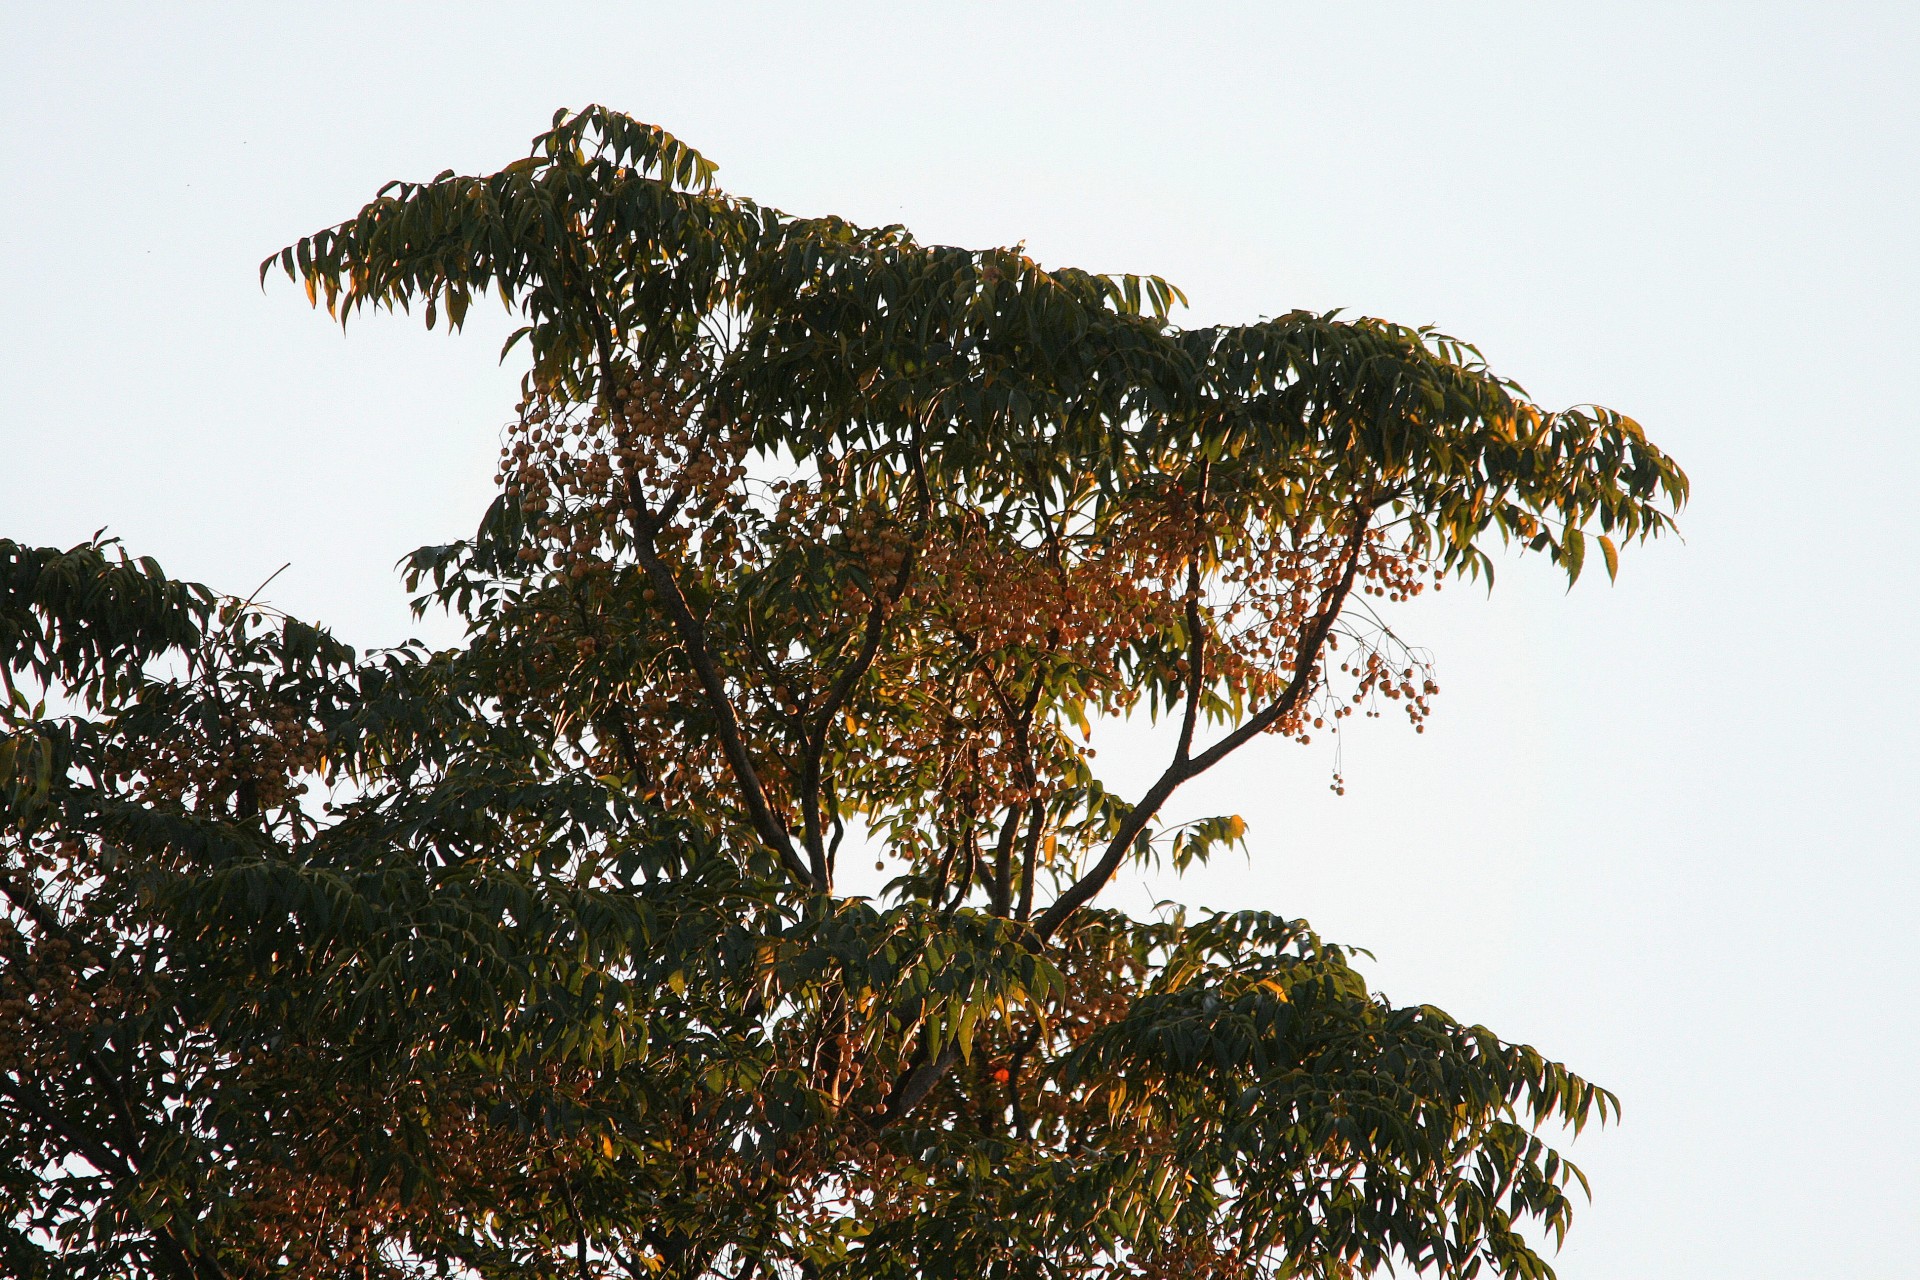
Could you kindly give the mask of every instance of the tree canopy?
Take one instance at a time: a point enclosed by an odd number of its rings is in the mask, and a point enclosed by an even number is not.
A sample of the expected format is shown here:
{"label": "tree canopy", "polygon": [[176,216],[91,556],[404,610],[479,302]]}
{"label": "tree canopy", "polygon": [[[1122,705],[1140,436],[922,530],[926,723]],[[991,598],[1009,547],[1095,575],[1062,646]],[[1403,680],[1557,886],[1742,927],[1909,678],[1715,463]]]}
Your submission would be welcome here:
{"label": "tree canopy", "polygon": [[[829,1277],[1358,1276],[1389,1264],[1450,1275],[1550,1276],[1541,1248],[1567,1231],[1578,1172],[1540,1135],[1615,1113],[1614,1097],[1531,1048],[1369,990],[1345,949],[1267,911],[1123,914],[1097,899],[1130,866],[1186,866],[1249,838],[1237,815],[1175,823],[1165,811],[1180,786],[1257,741],[1331,734],[1352,714],[1428,716],[1434,673],[1389,624],[1390,608],[1453,576],[1486,577],[1502,541],[1544,554],[1569,576],[1671,526],[1687,480],[1630,418],[1592,406],[1548,412],[1463,343],[1431,330],[1299,311],[1241,326],[1179,328],[1166,281],[1042,267],[1019,250],[922,245],[904,229],[791,216],[719,190],[712,163],[662,130],[592,107],[558,115],[527,156],[494,174],[392,183],[358,214],[267,259],[342,322],[370,305],[459,326],[489,292],[517,317],[529,368],[500,452],[499,494],[471,537],[406,557],[408,587],[466,622],[464,645],[360,652],[315,627],[168,575],[101,538],[65,551],[0,541],[0,1120],[0,1260],[21,1277]],[[1125,734],[1159,745],[1165,767],[1138,796],[1103,784],[1093,742]],[[876,858],[885,890],[848,892],[840,855]]]}

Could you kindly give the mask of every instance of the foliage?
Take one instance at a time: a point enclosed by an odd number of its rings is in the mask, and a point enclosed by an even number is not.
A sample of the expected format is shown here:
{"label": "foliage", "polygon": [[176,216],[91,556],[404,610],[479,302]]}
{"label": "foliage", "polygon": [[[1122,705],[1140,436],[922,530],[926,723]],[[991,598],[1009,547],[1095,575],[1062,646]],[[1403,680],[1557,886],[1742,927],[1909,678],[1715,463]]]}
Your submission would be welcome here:
{"label": "foliage", "polygon": [[[1428,330],[1298,312],[1250,325],[1179,329],[1165,281],[1043,269],[1019,251],[922,246],[904,230],[790,217],[717,190],[711,163],[663,132],[594,107],[557,118],[526,158],[493,175],[392,184],[356,217],[269,258],[343,321],[365,306],[423,310],[456,326],[489,290],[519,316],[532,364],[500,457],[500,493],[473,538],[411,555],[409,585],[468,622],[466,646],[359,654],[321,630],[167,576],[100,540],[64,552],[0,542],[0,662],[9,703],[0,753],[0,1255],[19,1276],[734,1276],[1350,1276],[1397,1264],[1451,1276],[1551,1274],[1524,1229],[1564,1234],[1576,1171],[1535,1132],[1613,1113],[1613,1097],[1529,1048],[1370,992],[1342,949],[1266,912],[1132,918],[1094,903],[1123,867],[1160,857],[1182,867],[1246,837],[1237,816],[1172,825],[1161,815],[1178,787],[1265,734],[1305,740],[1395,702],[1419,729],[1437,685],[1379,612],[1452,575],[1490,575],[1489,538],[1521,542],[1578,576],[1593,544],[1614,573],[1622,544],[1667,529],[1687,481],[1631,420],[1595,407],[1547,413],[1464,344]],[[1110,792],[1095,770],[1095,730],[1165,740],[1168,764],[1140,797]],[[840,854],[873,852],[893,876],[876,898],[837,888]]]}

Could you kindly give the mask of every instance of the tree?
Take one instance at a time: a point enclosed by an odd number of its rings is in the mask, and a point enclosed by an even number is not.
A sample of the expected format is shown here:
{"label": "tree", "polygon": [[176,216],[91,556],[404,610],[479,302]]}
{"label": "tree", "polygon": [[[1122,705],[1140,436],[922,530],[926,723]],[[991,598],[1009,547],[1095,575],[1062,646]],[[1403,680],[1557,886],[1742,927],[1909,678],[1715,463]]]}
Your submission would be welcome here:
{"label": "tree", "polygon": [[[1245,839],[1237,816],[1171,824],[1162,814],[1180,786],[1262,738],[1307,739],[1394,704],[1420,729],[1436,684],[1381,612],[1451,575],[1491,576],[1490,539],[1521,543],[1566,569],[1669,528],[1687,480],[1630,419],[1597,407],[1545,412],[1464,344],[1430,330],[1297,312],[1250,325],[1179,329],[1164,280],[1043,269],[1018,250],[922,246],[904,230],[792,217],[719,191],[707,160],[659,129],[597,107],[558,116],[527,157],[492,175],[391,184],[357,215],[269,258],[343,322],[363,307],[414,308],[456,327],[488,291],[518,315],[531,366],[500,457],[500,493],[472,538],[410,555],[408,586],[467,621],[464,647],[358,653],[321,630],[167,575],[102,540],[64,551],[0,542],[0,662],[10,706],[0,751],[0,1249],[19,1276],[916,1276],[1351,1276],[1393,1263],[1449,1276],[1552,1274],[1524,1230],[1564,1235],[1576,1171],[1537,1132],[1614,1113],[1613,1096],[1528,1047],[1369,991],[1344,949],[1265,911],[1132,918],[1097,901],[1124,869],[1161,858],[1179,869]],[[1138,797],[1102,785],[1091,742],[1118,733],[1163,743],[1166,767]],[[836,869],[856,849],[893,873],[878,897],[847,894]]]}

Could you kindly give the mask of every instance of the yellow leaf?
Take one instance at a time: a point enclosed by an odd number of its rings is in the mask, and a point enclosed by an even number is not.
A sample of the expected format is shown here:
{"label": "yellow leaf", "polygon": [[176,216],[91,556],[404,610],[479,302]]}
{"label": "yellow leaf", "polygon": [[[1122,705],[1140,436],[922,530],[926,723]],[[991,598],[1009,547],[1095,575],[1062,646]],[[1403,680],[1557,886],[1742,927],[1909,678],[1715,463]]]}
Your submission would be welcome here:
{"label": "yellow leaf", "polygon": [[1598,539],[1601,545],[1610,580],[1617,579],[1619,563],[1618,550],[1613,540],[1609,536],[1602,534]]}

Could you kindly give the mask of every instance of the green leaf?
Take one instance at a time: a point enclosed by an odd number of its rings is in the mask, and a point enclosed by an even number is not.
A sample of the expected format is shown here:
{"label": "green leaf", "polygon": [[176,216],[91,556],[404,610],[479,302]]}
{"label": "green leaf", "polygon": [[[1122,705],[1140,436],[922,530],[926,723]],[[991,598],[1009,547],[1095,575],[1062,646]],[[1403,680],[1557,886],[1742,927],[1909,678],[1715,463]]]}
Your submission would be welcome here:
{"label": "green leaf", "polygon": [[1584,563],[1585,541],[1582,531],[1576,526],[1569,525],[1564,531],[1561,548],[1562,558],[1570,586],[1578,580]]}

